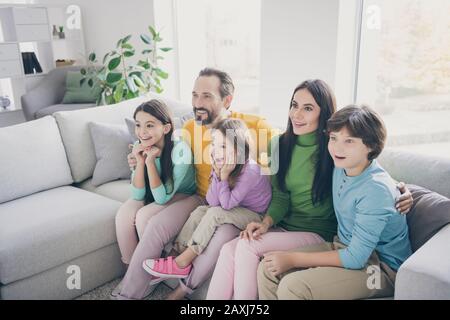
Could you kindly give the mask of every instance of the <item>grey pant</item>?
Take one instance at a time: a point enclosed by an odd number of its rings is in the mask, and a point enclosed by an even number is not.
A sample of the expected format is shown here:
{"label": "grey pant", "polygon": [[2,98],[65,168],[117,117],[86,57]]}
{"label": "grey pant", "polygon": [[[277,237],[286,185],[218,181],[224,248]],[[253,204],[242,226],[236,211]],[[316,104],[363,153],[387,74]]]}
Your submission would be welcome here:
{"label": "grey pant", "polygon": [[200,255],[208,245],[216,230],[220,226],[226,224],[231,224],[241,230],[245,229],[248,223],[255,221],[258,222],[262,220],[262,216],[246,208],[241,207],[237,207],[230,210],[226,210],[220,207],[201,206],[192,212],[190,216],[174,243],[174,247],[178,252],[182,252],[188,247],[192,249],[197,255]]}

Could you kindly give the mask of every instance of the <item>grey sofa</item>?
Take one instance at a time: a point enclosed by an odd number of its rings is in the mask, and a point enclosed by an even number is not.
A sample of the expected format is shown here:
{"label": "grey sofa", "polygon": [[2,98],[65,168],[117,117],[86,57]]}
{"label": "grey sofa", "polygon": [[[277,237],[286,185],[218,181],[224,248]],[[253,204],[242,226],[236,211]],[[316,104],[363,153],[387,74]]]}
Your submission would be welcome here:
{"label": "grey sofa", "polygon": [[[114,105],[81,110],[59,112],[30,122],[0,129],[0,143],[2,150],[0,161],[0,298],[5,299],[72,299],[124,274],[115,234],[115,215],[119,207],[129,196],[129,180],[118,180],[94,187],[91,182],[96,162],[96,158],[88,127],[90,121],[123,124],[126,117],[130,117],[138,104],[153,97],[163,98],[178,118],[191,110],[191,106],[152,94]],[[447,255],[450,250],[450,226],[446,226],[430,239],[403,264],[397,275],[395,299],[419,298],[450,298],[450,259]],[[397,179],[421,185],[450,197],[450,160],[414,156],[409,154],[385,150],[380,160],[387,170]],[[206,281],[189,299],[204,299],[209,285]],[[78,268],[81,281],[81,288],[70,286],[74,268]],[[175,286],[177,281],[166,281],[169,286]]]}
{"label": "grey sofa", "polygon": [[[115,235],[115,215],[119,207],[129,196],[129,180],[118,180],[95,187],[90,182],[97,159],[87,123],[91,121],[125,125],[124,119],[132,117],[135,108],[141,103],[154,97],[162,98],[171,108],[175,116],[181,116],[190,111],[192,107],[156,95],[150,94],[111,106],[102,106],[83,110],[65,111],[21,124],[0,129],[0,143],[2,150],[0,161],[0,298],[5,299],[71,299],[122,275],[124,271]],[[81,282],[80,290],[67,285],[76,274],[74,270],[79,270]]]}
{"label": "grey sofa", "polygon": [[51,70],[37,86],[29,91],[21,97],[21,102],[24,115],[26,120],[28,121],[51,115],[55,112],[60,111],[65,111],[89,108],[95,106],[95,103],[88,103],[66,104],[62,103],[65,92],[66,84],[66,75],[68,71],[79,71],[83,66],[71,66],[67,67],[61,67]]}

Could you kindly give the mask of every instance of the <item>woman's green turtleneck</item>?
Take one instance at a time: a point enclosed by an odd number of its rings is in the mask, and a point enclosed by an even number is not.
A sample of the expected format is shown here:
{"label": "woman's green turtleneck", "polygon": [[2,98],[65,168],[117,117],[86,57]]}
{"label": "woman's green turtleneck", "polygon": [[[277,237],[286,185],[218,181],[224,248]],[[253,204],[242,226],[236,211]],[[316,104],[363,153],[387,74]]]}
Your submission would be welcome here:
{"label": "woman's green turtleneck", "polygon": [[312,197],[312,189],[315,172],[314,163],[316,153],[318,149],[317,138],[317,133],[313,132],[307,134],[298,136],[292,154],[292,159],[285,179],[287,192],[281,191],[278,185],[276,174],[272,176],[272,200],[267,213],[273,220],[275,224],[289,231],[298,231],[313,232],[318,234],[327,241],[332,241],[333,237],[337,231],[337,224],[334,212],[331,194],[325,200],[313,206]]}

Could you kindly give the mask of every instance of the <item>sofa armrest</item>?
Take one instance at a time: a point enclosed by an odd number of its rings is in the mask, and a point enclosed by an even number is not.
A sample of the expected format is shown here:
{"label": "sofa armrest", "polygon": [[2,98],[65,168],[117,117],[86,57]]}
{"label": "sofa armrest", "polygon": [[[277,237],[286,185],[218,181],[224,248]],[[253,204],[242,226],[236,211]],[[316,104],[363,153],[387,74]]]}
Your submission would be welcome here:
{"label": "sofa armrest", "polygon": [[450,299],[450,224],[444,227],[404,262],[398,271],[395,286],[395,299]]}

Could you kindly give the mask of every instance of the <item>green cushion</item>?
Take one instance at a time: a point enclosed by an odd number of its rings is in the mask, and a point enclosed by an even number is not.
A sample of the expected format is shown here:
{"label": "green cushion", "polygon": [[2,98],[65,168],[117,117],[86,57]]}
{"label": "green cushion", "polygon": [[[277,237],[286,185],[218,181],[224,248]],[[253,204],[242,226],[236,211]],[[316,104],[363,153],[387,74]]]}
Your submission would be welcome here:
{"label": "green cushion", "polygon": [[101,92],[101,88],[99,86],[95,86],[91,88],[86,81],[80,87],[80,81],[83,77],[79,71],[68,71],[66,77],[66,91],[62,102],[63,104],[84,103],[95,103]]}

